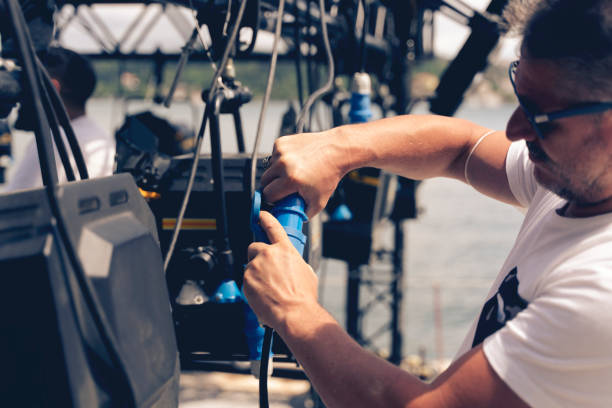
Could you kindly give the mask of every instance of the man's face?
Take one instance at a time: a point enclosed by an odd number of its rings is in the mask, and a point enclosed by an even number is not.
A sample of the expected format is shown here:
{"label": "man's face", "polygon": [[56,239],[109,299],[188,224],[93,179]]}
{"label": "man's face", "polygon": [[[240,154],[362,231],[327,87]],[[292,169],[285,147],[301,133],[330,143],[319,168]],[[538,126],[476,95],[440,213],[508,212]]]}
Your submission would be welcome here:
{"label": "man's face", "polygon": [[[534,173],[537,181],[544,187],[564,198],[579,204],[591,204],[598,203],[612,196],[612,115],[610,111],[604,113],[575,116],[559,119],[546,124],[540,128],[545,139],[539,138],[523,109],[519,105],[507,124],[507,137],[512,141],[524,139],[529,150],[529,156],[535,167]],[[566,109],[582,102],[589,102],[583,91],[569,89],[562,70],[550,61],[523,57],[520,61],[515,78],[516,90],[521,99],[531,112],[549,112]]]}

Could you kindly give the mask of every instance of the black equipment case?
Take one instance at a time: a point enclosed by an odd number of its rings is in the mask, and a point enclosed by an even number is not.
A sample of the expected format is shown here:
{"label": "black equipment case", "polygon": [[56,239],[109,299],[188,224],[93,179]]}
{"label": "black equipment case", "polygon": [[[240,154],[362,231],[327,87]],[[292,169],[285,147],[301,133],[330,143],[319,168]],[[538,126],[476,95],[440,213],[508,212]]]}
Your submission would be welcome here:
{"label": "black equipment case", "polygon": [[91,312],[77,283],[75,270],[68,258],[69,252],[59,235],[56,221],[51,214],[47,192],[41,188],[0,196],[0,271],[2,282],[0,292],[0,363],[2,367],[0,382],[0,401],[3,406],[69,407],[120,406],[130,405],[122,392],[129,386],[137,407],[165,407],[178,405],[179,362],[169,301],[154,218],[130,175],[123,174],[105,178],[69,183],[57,187],[57,196],[70,241],[93,288],[108,323],[123,369],[110,364],[108,355],[91,320]]}

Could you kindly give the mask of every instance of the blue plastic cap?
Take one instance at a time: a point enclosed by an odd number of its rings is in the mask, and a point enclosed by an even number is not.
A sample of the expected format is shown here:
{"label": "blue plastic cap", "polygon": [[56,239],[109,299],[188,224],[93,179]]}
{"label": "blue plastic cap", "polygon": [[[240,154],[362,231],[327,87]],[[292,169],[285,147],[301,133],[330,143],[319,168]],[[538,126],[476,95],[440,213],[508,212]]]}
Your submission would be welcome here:
{"label": "blue plastic cap", "polygon": [[334,210],[330,217],[333,221],[348,221],[352,219],[353,215],[349,208],[346,204],[341,204]]}
{"label": "blue plastic cap", "polygon": [[235,303],[242,300],[242,295],[235,281],[233,280],[225,280],[218,286],[214,294],[211,299],[212,302],[217,303]]}
{"label": "blue plastic cap", "polygon": [[259,324],[257,317],[248,304],[245,299],[244,307],[245,315],[245,335],[249,351],[249,360],[260,360],[261,358],[265,329]]}
{"label": "blue plastic cap", "polygon": [[349,115],[351,123],[360,123],[367,122],[372,116],[372,112],[370,106],[370,96],[354,92],[353,92],[351,96],[350,103],[350,108]]}

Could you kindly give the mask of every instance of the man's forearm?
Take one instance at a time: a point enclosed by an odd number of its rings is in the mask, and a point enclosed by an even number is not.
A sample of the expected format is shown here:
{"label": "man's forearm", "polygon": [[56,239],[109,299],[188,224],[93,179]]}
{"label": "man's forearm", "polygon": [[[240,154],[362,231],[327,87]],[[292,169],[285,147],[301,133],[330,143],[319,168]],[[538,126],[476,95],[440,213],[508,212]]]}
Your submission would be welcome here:
{"label": "man's forearm", "polygon": [[490,130],[464,120],[431,115],[405,115],[361,124],[347,125],[317,133],[288,136],[277,139],[268,170],[262,175],[261,184],[265,200],[275,202],[288,195],[297,192],[306,200],[308,216],[313,216],[324,208],[340,180],[350,171],[362,167],[375,167],[412,179],[423,179],[443,176],[465,181],[466,159],[474,152],[469,163],[470,183],[480,191],[496,199],[515,204],[515,200],[508,186],[505,170],[505,159],[510,144],[501,132],[489,137],[474,150],[478,140]]}
{"label": "man's forearm", "polygon": [[404,115],[362,124],[342,126],[329,131],[331,135],[338,143],[338,158],[346,172],[361,167],[375,167],[413,179],[422,179],[441,176],[462,178],[465,159],[473,144],[487,129],[462,119],[430,115]]}
{"label": "man's forearm", "polygon": [[308,376],[328,407],[396,407],[403,406],[406,402],[425,394],[429,386],[402,370],[366,351],[355,342],[348,335],[322,307],[316,305],[307,310],[301,309],[299,317],[288,318],[279,333],[304,368]]}

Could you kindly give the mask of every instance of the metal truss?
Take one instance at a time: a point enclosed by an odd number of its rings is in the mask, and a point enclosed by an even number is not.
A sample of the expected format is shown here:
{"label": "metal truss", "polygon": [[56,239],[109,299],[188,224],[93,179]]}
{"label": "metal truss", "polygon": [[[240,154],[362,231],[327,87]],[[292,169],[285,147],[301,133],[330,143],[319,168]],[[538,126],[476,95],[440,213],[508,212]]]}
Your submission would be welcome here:
{"label": "metal truss", "polygon": [[[117,27],[113,27],[108,19],[103,17],[104,12],[110,5],[70,4],[64,5],[56,14],[56,30],[54,36],[55,41],[62,45],[70,45],[74,42],[65,35],[73,29],[84,37],[78,39],[80,43],[96,44],[97,49],[84,52],[90,56],[121,59],[129,56],[134,59],[143,58],[150,58],[152,54],[159,53],[166,55],[168,59],[177,59],[183,46],[189,39],[196,24],[195,19],[190,16],[191,10],[172,4],[158,4],[136,4],[128,5],[134,9],[141,8],[127,24],[122,24],[123,33],[117,34]],[[151,37],[152,33],[157,30],[164,30],[167,34],[164,39],[176,37],[176,43],[164,50],[159,44],[153,46],[155,50],[151,50],[150,40],[147,49],[143,47]],[[124,3],[121,7],[127,7]]]}
{"label": "metal truss", "polygon": [[[393,213],[398,187],[398,177],[381,171],[379,175],[372,220],[372,237],[369,261],[364,265],[349,265],[346,302],[346,325],[348,333],[360,344],[373,350],[395,364],[400,364],[403,358],[403,336],[405,326],[402,316],[404,301],[404,241],[403,216],[396,217]],[[410,192],[414,196],[414,189]]]}

